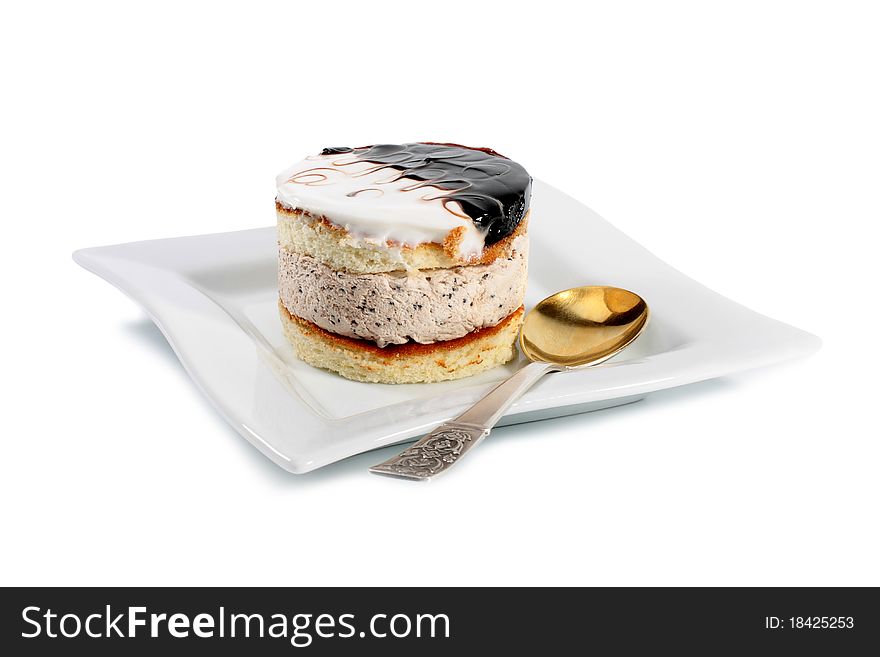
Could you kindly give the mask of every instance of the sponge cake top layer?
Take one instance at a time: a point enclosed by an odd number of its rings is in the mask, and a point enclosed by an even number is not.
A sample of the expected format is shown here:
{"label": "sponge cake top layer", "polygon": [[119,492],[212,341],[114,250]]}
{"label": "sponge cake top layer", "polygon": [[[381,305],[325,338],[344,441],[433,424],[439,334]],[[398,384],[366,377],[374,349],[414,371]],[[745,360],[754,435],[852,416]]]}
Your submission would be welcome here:
{"label": "sponge cake top layer", "polygon": [[454,245],[457,259],[478,260],[484,249],[513,233],[528,210],[532,179],[522,166],[488,149],[474,149],[452,144],[418,144],[382,145],[359,148],[329,148],[290,167],[276,177],[277,201],[283,208],[303,211],[337,225],[356,237],[376,244],[413,247],[426,243]]}

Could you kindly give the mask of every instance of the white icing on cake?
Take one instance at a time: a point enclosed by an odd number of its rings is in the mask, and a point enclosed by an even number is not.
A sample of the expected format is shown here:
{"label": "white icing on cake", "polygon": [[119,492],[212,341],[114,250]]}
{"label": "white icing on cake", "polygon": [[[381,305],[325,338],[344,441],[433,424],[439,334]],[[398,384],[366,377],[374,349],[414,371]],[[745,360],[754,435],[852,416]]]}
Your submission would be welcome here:
{"label": "white icing on cake", "polygon": [[484,235],[456,202],[443,198],[448,192],[418,180],[399,177],[401,172],[390,167],[360,160],[350,153],[311,156],[287,169],[276,177],[277,199],[284,207],[303,210],[316,217],[321,217],[346,230],[356,239],[361,239],[373,245],[386,245],[391,249],[396,245],[416,246],[423,243],[443,243],[450,231],[460,227],[464,228],[463,237],[458,243],[458,256],[465,259],[477,256],[482,252],[485,242]]}

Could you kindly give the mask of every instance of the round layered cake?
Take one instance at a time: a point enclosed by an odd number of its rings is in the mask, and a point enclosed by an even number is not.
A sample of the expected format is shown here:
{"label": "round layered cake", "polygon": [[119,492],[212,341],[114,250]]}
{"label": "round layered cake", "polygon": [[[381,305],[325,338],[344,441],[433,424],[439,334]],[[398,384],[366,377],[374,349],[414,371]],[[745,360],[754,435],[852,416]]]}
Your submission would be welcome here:
{"label": "round layered cake", "polygon": [[278,261],[279,306],[284,333],[302,360],[354,380],[384,383],[431,382],[466,377],[507,362],[515,356],[515,341],[522,319],[527,273],[529,204],[532,179],[522,166],[490,149],[431,143],[329,148],[290,167],[277,177]]}

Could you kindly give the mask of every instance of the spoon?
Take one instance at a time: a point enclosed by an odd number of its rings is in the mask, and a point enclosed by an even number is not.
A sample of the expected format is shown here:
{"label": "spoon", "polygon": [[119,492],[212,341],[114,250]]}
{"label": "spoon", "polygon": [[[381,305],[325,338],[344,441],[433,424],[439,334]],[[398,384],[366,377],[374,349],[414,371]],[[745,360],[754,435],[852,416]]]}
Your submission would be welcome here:
{"label": "spoon", "polygon": [[526,316],[520,334],[520,347],[530,362],[492,390],[465,412],[453,420],[444,423],[396,456],[369,469],[373,473],[417,480],[428,480],[448,470],[487,435],[511,404],[547,373],[573,369],[598,364],[614,356],[635,340],[645,327],[649,317],[649,308],[641,297],[625,289],[603,286],[586,286],[561,291],[541,301]]}

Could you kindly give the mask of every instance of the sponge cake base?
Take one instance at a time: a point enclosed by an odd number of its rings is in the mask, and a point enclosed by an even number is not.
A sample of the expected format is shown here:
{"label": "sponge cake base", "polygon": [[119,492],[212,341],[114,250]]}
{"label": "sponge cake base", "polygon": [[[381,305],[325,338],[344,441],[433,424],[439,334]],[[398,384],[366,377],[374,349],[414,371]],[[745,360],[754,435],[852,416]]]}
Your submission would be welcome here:
{"label": "sponge cake base", "polygon": [[300,359],[316,367],[329,370],[351,380],[366,382],[392,384],[434,382],[468,377],[510,361],[516,356],[515,343],[525,310],[521,306],[495,326],[474,331],[460,338],[428,344],[410,343],[380,347],[371,342],[330,333],[314,324],[293,315],[279,302],[283,332]]}

